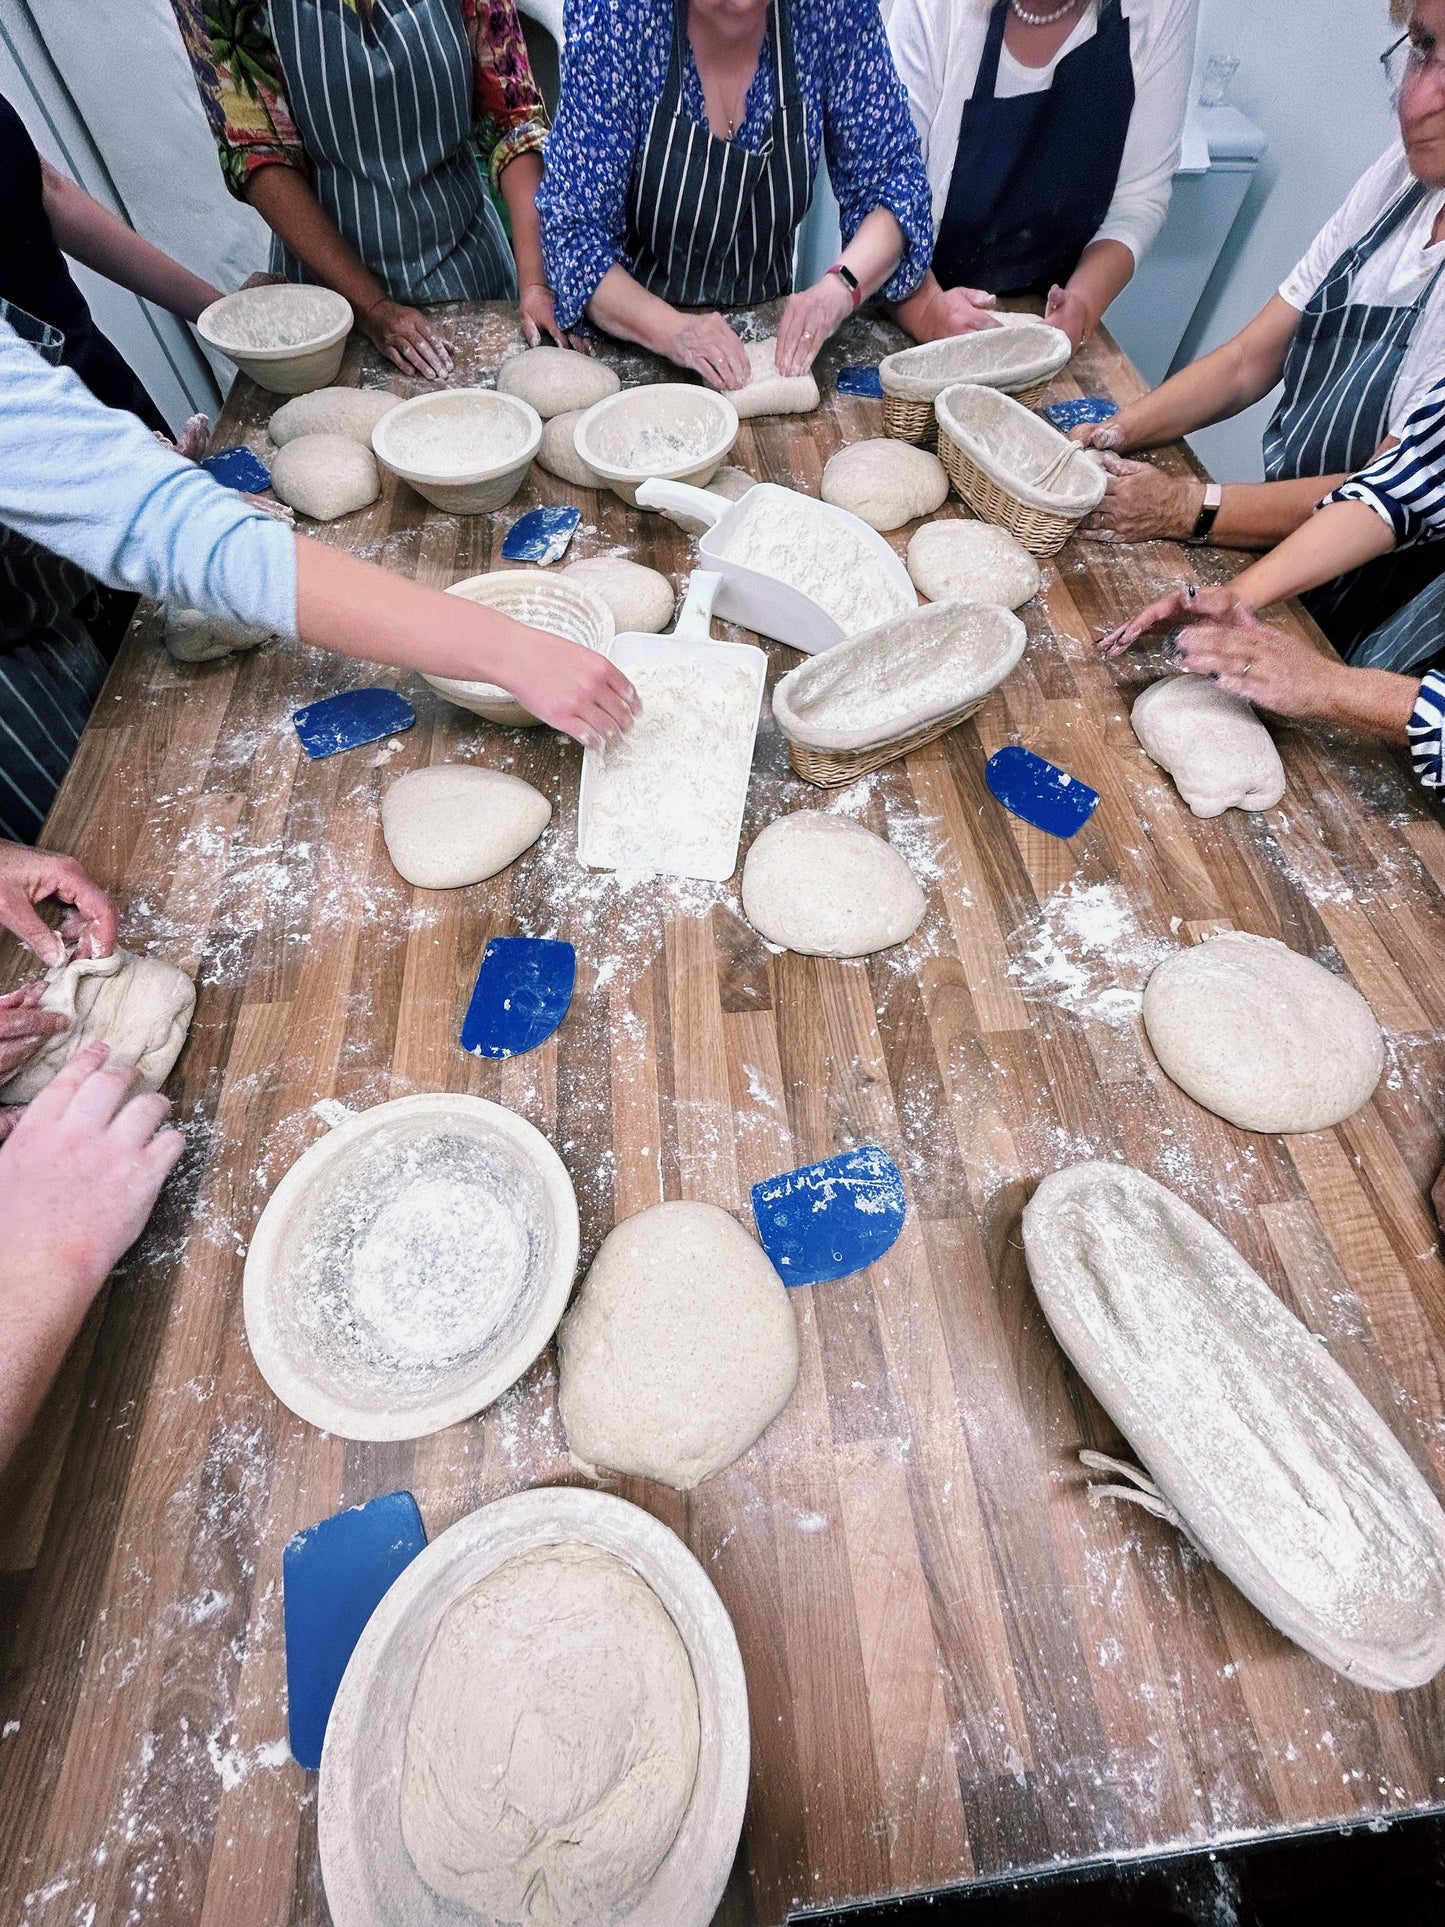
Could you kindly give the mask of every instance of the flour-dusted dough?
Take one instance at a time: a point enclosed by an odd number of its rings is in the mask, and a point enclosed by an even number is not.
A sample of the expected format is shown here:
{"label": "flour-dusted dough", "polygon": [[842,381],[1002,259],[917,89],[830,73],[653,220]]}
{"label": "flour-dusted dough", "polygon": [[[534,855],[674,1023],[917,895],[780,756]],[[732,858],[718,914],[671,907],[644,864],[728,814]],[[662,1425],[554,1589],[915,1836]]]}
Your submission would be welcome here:
{"label": "flour-dusted dough", "polygon": [[1143,1017],[1150,1043],[1166,1074],[1200,1104],[1241,1128],[1263,1132],[1299,1133],[1324,1129],[1346,1119],[1368,1101],[1385,1066],[1383,1038],[1370,1006],[1354,987],[1277,940],[1242,932],[1228,932],[1168,957],[1151,974],[1143,997]]}
{"label": "flour-dusted dough", "polygon": [[574,435],[576,425],[586,411],[582,409],[572,409],[549,419],[545,422],[536,459],[542,468],[552,475],[577,487],[602,488],[606,483],[577,452]]}
{"label": "flour-dusted dough", "polygon": [[287,505],[316,521],[328,521],[368,506],[380,493],[379,471],[371,450],[345,435],[317,433],[298,437],[279,450],[272,465],[273,492]]}
{"label": "flour-dusted dough", "polygon": [[699,1701],[688,1652],[653,1588],[622,1560],[596,1546],[565,1544],[537,1548],[507,1560],[446,1610],[421,1666],[407,1727],[400,1793],[401,1833],[417,1871],[431,1888],[489,1923],[527,1922],[528,1927],[589,1927],[626,1918],[672,1847],[692,1795],[700,1747]]}
{"label": "flour-dusted dough", "polygon": [[1248,702],[1199,675],[1180,675],[1150,684],[1135,701],[1130,717],[1134,732],[1149,756],[1172,776],[1183,800],[1197,817],[1214,817],[1229,809],[1264,810],[1278,805],[1287,787],[1284,770],[1274,742]]}
{"label": "flour-dusted dough", "polygon": [[606,363],[578,351],[541,346],[520,352],[503,363],[497,375],[497,390],[523,399],[534,408],[545,422],[562,413],[583,411],[621,388],[619,377]]}
{"label": "flour-dusted dough", "polygon": [[165,960],[119,950],[100,960],[77,958],[49,973],[39,1008],[64,1014],[70,1021],[69,1028],[46,1042],[0,1089],[0,1104],[22,1105],[34,1098],[84,1045],[99,1042],[109,1045],[113,1061],[133,1064],[139,1072],[144,1090],[155,1091],[163,1084],[183,1047],[195,1005],[195,986],[189,977]]}
{"label": "flour-dusted dough", "polygon": [[[744,470],[734,466],[724,466],[717,470],[707,484],[707,492],[725,497],[728,501],[738,501],[757,484],[757,479]],[[665,509],[659,512],[689,535],[696,536],[711,526],[683,510]]]}
{"label": "flour-dusted dough", "polygon": [[1391,1690],[1422,1685],[1445,1664],[1445,1515],[1409,1456],[1345,1372],[1213,1225],[1154,1179],[1125,1164],[1089,1161],[1045,1178],[1022,1216],[1028,1270],[1051,1329],[1193,1540],[1277,1627],[1327,1664],[1370,1687]]}
{"label": "flour-dusted dough", "polygon": [[419,887],[441,889],[462,887],[495,875],[535,842],[550,821],[551,805],[547,798],[520,778],[501,772],[460,765],[442,765],[405,772],[390,785],[381,803],[383,833],[393,865],[407,881]]}
{"label": "flour-dusted dough", "polygon": [[792,377],[779,376],[776,367],[776,339],[743,345],[752,371],[744,388],[729,391],[729,398],[733,403],[741,420],[760,416],[809,412],[819,406],[820,396],[816,380],[811,371]]}
{"label": "flour-dusted dough", "polygon": [[268,640],[273,633],[264,627],[227,621],[204,612],[167,606],[163,635],[166,649],[174,660],[187,663],[203,662],[254,649]]}
{"label": "flour-dusted dough", "polygon": [[403,399],[383,389],[362,389],[350,387],[327,387],[299,396],[284,404],[270,418],[267,433],[278,448],[300,437],[315,434],[333,434],[353,439],[370,451],[372,432],[377,422]]}
{"label": "flour-dusted dough", "polygon": [[905,941],[919,925],[926,907],[924,895],[906,862],[888,843],[850,818],[805,809],[772,822],[753,842],[744,865],[741,886],[744,911],[750,923],[768,941],[798,953],[839,957],[860,957]]}
{"label": "flour-dusted dough", "polygon": [[823,500],[855,514],[878,531],[886,533],[940,508],[948,495],[948,477],[936,455],[894,439],[880,438],[849,444],[835,453],[824,467],[820,492]]}
{"label": "flour-dusted dough", "polygon": [[686,1490],[745,1453],[787,1403],[797,1382],[797,1332],[786,1289],[758,1244],[723,1209],[703,1203],[671,1202],[645,1210],[616,1227],[606,1238],[559,1333],[559,1408],[571,1453],[583,1463],[641,1475]]}
{"label": "flour-dusted dough", "polygon": [[661,633],[673,619],[676,600],[672,584],[662,573],[621,557],[586,558],[569,564],[561,573],[599,596],[612,611],[618,633]]}
{"label": "flour-dusted dough", "polygon": [[1042,575],[1035,557],[1007,531],[988,523],[955,518],[924,523],[909,540],[906,560],[909,573],[919,592],[931,601],[978,604],[1015,610],[1038,592]]}

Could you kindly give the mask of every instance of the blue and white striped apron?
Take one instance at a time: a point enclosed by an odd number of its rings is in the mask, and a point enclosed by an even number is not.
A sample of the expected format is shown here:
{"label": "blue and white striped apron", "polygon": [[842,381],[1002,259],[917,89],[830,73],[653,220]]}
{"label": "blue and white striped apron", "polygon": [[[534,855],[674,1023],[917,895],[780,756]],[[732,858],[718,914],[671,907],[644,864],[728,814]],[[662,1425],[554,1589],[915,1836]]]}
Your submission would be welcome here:
{"label": "blue and white striped apron", "polygon": [[[1427,189],[1413,182],[1354,245],[1343,252],[1303,310],[1283,369],[1284,393],[1264,436],[1264,466],[1268,480],[1292,480],[1358,470],[1369,461],[1388,432],[1391,397],[1413,333],[1445,268],[1443,263],[1412,305],[1392,306],[1351,302],[1350,291],[1357,271],[1415,210]],[[1428,542],[1385,556],[1307,593],[1302,599],[1333,642],[1355,665],[1402,669],[1445,651],[1445,542]]]}
{"label": "blue and white striped apron", "polygon": [[[513,255],[469,143],[474,101],[473,55],[456,0],[375,0],[368,17],[342,0],[270,0],[270,25],[291,111],[311,165],[313,188],[322,208],[393,299],[406,303],[517,298]],[[272,270],[295,282],[311,277],[278,239],[273,242]]]}
{"label": "blue and white striped apron", "polygon": [[104,592],[81,568],[9,529],[0,526],[0,836],[27,844],[37,840],[56,792],[78,748],[82,733],[109,667],[87,626]]}
{"label": "blue and white striped apron", "polygon": [[734,308],[755,305],[792,291],[796,231],[811,201],[812,179],[807,142],[807,108],[798,91],[788,0],[774,0],[772,31],[774,54],[774,113],[762,148],[754,153],[718,136],[689,117],[684,108],[684,52],[688,41],[686,0],[675,0],[667,83],[651,114],[628,199],[628,252],[635,278],[660,298],[678,307]]}

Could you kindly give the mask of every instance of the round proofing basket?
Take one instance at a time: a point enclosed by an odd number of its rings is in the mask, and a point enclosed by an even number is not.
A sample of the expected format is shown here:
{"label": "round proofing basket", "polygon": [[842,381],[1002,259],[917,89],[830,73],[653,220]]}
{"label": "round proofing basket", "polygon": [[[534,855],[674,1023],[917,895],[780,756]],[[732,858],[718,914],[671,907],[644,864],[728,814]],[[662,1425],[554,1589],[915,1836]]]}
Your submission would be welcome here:
{"label": "round proofing basket", "polygon": [[[1033,414],[1015,398],[976,384],[957,384],[941,392],[934,404],[939,426],[938,455],[959,496],[981,518],[1005,529],[1037,556],[1054,553],[1104,495],[1104,473],[1044,420]],[[1062,456],[1067,464],[1056,477],[1049,472]],[[1030,474],[1049,480],[1029,481]]]}
{"label": "round proofing basket", "polygon": [[[615,621],[610,609],[594,591],[537,570],[516,569],[475,576],[452,585],[445,592],[497,610],[530,627],[543,630],[603,654],[609,649],[615,633]],[[447,700],[498,725],[509,727],[536,727],[540,721],[499,685],[423,674],[425,680]]]}
{"label": "round proofing basket", "polygon": [[[516,493],[542,441],[542,420],[535,410],[519,398],[489,390],[464,389],[414,397],[388,411],[372,430],[372,448],[379,461],[441,511],[461,515],[487,513],[504,505]],[[455,445],[468,451],[460,461],[441,464],[430,447],[443,436],[452,436]]]}
{"label": "round proofing basket", "polygon": [[[203,340],[229,358],[257,385],[273,393],[296,396],[331,384],[339,371],[353,320],[353,310],[345,298],[329,289],[312,286],[268,285],[224,296],[204,309],[194,324]],[[265,345],[269,335],[275,345]]]}
{"label": "round proofing basket", "polygon": [[679,481],[703,488],[730,451],[740,430],[736,407],[724,396],[699,384],[661,383],[626,389],[591,406],[574,426],[574,442],[577,453],[623,500],[635,506],[637,488],[648,479]]}

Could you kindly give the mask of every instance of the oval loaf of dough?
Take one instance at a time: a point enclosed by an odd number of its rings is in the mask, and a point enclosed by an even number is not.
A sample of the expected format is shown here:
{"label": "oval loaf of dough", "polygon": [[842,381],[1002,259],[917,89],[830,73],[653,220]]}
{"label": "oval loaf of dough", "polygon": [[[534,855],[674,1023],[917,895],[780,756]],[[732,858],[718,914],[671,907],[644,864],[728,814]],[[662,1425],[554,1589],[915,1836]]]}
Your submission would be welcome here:
{"label": "oval loaf of dough", "polygon": [[820,491],[823,500],[851,512],[878,531],[886,533],[920,517],[934,513],[948,497],[948,477],[936,455],[897,440],[880,438],[850,444],[834,453],[824,468]]}
{"label": "oval loaf of dough", "polygon": [[586,411],[582,409],[573,409],[552,417],[545,422],[536,458],[540,466],[550,474],[577,487],[600,488],[605,486],[604,482],[576,450],[574,434],[576,425]]}
{"label": "oval loaf of dough", "polygon": [[1182,675],[1157,681],[1144,690],[1132,706],[1131,722],[1137,738],[1150,757],[1172,776],[1181,797],[1197,817],[1214,817],[1232,807],[1260,811],[1278,805],[1286,789],[1284,770],[1274,742],[1248,702],[1199,675]]}
{"label": "oval loaf of dough", "polygon": [[650,1477],[682,1490],[690,1488],[744,1454],[787,1403],[797,1382],[797,1331],[786,1289],[759,1245],[720,1207],[695,1202],[669,1202],[638,1213],[608,1234],[559,1332],[559,1408],[571,1453],[582,1463]]}
{"label": "oval loaf of dough", "polygon": [[1150,1044],[1167,1075],[1201,1105],[1246,1131],[1298,1133],[1325,1129],[1346,1119],[1368,1101],[1385,1066],[1381,1030],[1367,1002],[1352,985],[1276,940],[1245,932],[1227,932],[1166,958],[1150,975],[1143,998],[1143,1017]]}
{"label": "oval loaf of dough", "polygon": [[403,399],[383,389],[363,389],[348,387],[326,387],[296,397],[277,410],[270,418],[267,431],[273,443],[279,448],[300,437],[313,434],[335,434],[354,440],[370,450],[374,425]]}
{"label": "oval loaf of dough", "polygon": [[564,568],[561,575],[598,595],[612,612],[618,633],[661,633],[672,620],[676,597],[670,580],[659,572],[621,557],[605,556],[578,560]]}
{"label": "oval loaf of dough", "polygon": [[547,798],[521,779],[505,773],[462,765],[442,765],[405,772],[390,785],[381,802],[383,833],[393,865],[407,881],[419,887],[441,889],[462,887],[491,877],[511,863],[539,837],[551,818],[551,805]]}
{"label": "oval loaf of dough", "polygon": [[925,897],[906,861],[885,841],[852,819],[805,809],[774,821],[754,841],[745,860],[741,884],[743,907],[749,922],[768,941],[798,953],[839,957],[860,957],[905,941],[923,920]]}
{"label": "oval loaf of dough", "polygon": [[909,573],[919,592],[931,601],[979,604],[1014,610],[1037,593],[1041,579],[1039,564],[1026,548],[1005,530],[988,523],[961,519],[943,519],[923,524],[909,540],[906,560]]}
{"label": "oval loaf of dough", "polygon": [[792,377],[779,376],[776,367],[776,338],[757,343],[744,344],[751,370],[750,378],[743,388],[728,392],[740,419],[749,419],[760,416],[809,412],[819,406],[820,396],[816,380],[811,371]]}
{"label": "oval loaf of dough", "polygon": [[497,376],[497,389],[528,402],[545,422],[557,415],[573,411],[584,411],[620,388],[621,384],[616,372],[604,362],[578,351],[540,345],[504,360]]}
{"label": "oval loaf of dough", "polygon": [[118,949],[105,959],[78,958],[50,973],[39,1004],[42,1009],[60,1012],[71,1020],[69,1029],[47,1041],[0,1089],[0,1103],[22,1105],[34,1098],[84,1045],[99,1042],[109,1045],[113,1059],[136,1066],[145,1090],[156,1091],[164,1083],[184,1044],[196,1002],[193,980],[167,961]]}
{"label": "oval loaf of dough", "polygon": [[316,521],[329,521],[368,506],[380,493],[379,471],[371,450],[348,436],[328,433],[300,436],[279,450],[272,465],[272,483],[275,494],[290,507]]}

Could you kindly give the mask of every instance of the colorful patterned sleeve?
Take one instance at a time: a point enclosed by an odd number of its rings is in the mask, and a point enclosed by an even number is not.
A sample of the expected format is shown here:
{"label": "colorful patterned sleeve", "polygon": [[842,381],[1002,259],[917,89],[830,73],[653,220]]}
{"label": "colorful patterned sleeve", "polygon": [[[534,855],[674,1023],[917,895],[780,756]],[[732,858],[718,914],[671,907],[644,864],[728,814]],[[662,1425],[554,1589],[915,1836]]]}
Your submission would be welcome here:
{"label": "colorful patterned sleeve", "polygon": [[462,0],[464,18],[473,48],[475,67],[473,126],[478,149],[488,165],[493,184],[498,186],[503,169],[521,155],[530,152],[541,153],[548,126],[545,109],[532,70],[523,32],[514,0]]}
{"label": "colorful patterned sleeve", "polygon": [[287,165],[307,174],[310,166],[286,101],[280,65],[272,40],[264,0],[171,0],[230,192],[242,200],[252,173],[268,165]]}

